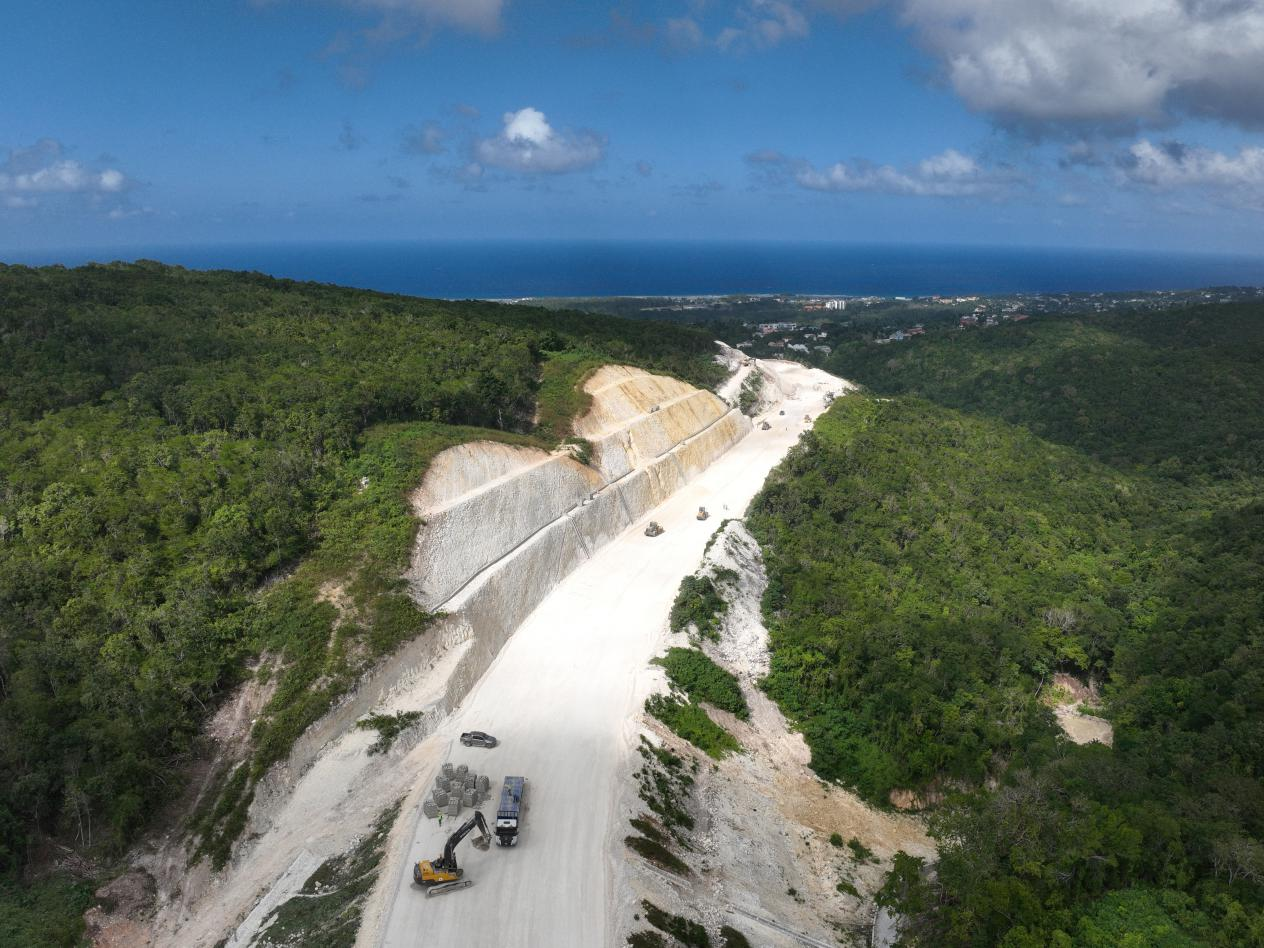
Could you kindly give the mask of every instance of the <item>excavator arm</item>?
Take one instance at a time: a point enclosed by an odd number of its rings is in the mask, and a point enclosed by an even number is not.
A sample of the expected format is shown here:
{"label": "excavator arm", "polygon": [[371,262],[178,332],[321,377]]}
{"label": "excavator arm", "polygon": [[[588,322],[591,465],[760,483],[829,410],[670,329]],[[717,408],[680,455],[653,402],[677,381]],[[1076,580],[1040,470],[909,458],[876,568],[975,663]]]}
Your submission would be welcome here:
{"label": "excavator arm", "polygon": [[456,847],[477,827],[481,835],[471,842],[479,849],[486,850],[490,844],[492,838],[485,820],[480,810],[475,810],[473,815],[447,839],[442,857],[434,863],[434,868],[452,872],[458,871],[458,866],[455,855]]}

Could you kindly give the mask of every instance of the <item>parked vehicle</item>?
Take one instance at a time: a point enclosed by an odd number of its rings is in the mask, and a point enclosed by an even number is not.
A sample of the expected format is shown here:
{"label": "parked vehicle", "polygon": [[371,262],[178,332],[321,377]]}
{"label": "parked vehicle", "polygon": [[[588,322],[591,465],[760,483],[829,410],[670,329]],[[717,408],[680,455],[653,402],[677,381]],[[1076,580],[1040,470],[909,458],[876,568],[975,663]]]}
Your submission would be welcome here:
{"label": "parked vehicle", "polygon": [[495,833],[498,846],[511,847],[517,844],[520,825],[525,809],[523,802],[527,778],[519,776],[505,776],[502,791],[497,811]]}
{"label": "parked vehicle", "polygon": [[493,748],[498,745],[498,740],[494,737],[482,731],[469,731],[461,734],[460,740],[463,745],[469,747],[476,747]]}

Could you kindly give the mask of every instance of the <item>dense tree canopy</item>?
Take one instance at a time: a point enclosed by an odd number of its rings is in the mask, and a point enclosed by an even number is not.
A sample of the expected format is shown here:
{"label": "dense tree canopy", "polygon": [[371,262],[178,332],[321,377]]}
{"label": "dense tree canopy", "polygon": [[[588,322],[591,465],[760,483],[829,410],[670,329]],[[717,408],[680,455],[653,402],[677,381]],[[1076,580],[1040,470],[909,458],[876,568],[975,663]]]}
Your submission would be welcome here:
{"label": "dense tree canopy", "polygon": [[[900,884],[900,903],[915,916],[907,937],[917,943],[975,945],[1264,944],[1264,517],[1261,439],[1264,424],[1264,313],[1249,307],[1209,307],[1175,313],[1047,318],[975,333],[948,333],[893,347],[861,347],[838,353],[835,369],[883,395],[842,398],[771,479],[752,510],[752,528],[763,544],[771,578],[765,605],[774,647],[768,690],[804,729],[818,770],[885,804],[894,788],[912,790],[931,802],[940,858],[933,881]],[[1115,746],[1075,746],[1061,737],[1044,699],[1055,671],[1099,683]]]}
{"label": "dense tree canopy", "polygon": [[[206,852],[221,860],[244,817],[254,781],[371,661],[423,627],[427,618],[401,593],[398,578],[416,525],[404,500],[435,452],[461,441],[484,436],[552,445],[565,436],[579,376],[597,361],[628,361],[706,384],[716,379],[709,338],[691,329],[475,302],[446,303],[278,280],[256,274],[202,273],[144,263],[73,269],[0,267],[0,703],[0,876],[20,871],[39,832],[56,834],[85,848],[118,849],[178,790],[180,772],[217,700],[257,656],[267,657],[259,673],[279,676],[276,694],[254,731],[254,756],[197,820]],[[342,615],[320,590],[331,581],[343,585],[348,609]]]}

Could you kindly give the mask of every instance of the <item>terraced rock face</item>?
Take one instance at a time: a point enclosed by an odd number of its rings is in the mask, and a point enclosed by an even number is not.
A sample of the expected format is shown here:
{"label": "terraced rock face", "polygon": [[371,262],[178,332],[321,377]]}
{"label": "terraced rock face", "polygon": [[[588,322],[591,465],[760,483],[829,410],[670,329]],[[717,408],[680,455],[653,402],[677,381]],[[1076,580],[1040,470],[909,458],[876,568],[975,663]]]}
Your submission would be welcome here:
{"label": "terraced rock face", "polygon": [[553,582],[591,552],[697,476],[750,430],[750,421],[714,395],[676,380],[624,366],[605,366],[590,377],[585,387],[592,397],[590,413],[575,423],[576,433],[593,443],[592,466],[581,465],[569,455],[489,443],[466,444],[441,453],[434,461],[413,499],[414,509],[423,523],[407,577],[413,597],[425,608],[454,610],[459,605],[473,606],[479,598],[475,586],[499,585],[496,577],[479,575],[493,566],[529,584],[511,599],[533,606]]}

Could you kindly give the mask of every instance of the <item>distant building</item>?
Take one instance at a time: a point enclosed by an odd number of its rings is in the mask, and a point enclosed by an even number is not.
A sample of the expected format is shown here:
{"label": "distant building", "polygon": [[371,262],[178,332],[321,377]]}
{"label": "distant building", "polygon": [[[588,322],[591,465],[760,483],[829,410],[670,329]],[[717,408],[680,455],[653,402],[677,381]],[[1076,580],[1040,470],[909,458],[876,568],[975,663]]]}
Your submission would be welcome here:
{"label": "distant building", "polygon": [[760,324],[758,328],[759,335],[766,335],[778,332],[791,332],[798,331],[800,327],[797,322],[775,322]]}
{"label": "distant building", "polygon": [[842,311],[846,309],[846,299],[831,299],[825,302],[825,309],[828,310]]}
{"label": "distant building", "polygon": [[917,336],[924,335],[926,331],[923,325],[919,324],[907,329],[907,336]]}
{"label": "distant building", "polygon": [[786,348],[790,350],[799,351],[804,353],[808,353],[809,349],[807,345],[796,343],[789,343]]}

